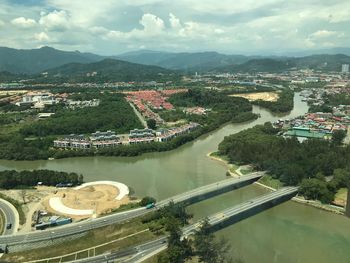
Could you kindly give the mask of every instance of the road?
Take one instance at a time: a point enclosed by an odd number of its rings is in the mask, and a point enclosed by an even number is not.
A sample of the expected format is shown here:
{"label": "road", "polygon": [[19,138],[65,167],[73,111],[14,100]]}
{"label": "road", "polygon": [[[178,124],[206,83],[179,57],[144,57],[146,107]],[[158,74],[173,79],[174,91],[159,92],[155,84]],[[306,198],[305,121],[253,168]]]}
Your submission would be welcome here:
{"label": "road", "polygon": [[[19,217],[18,212],[14,206],[6,200],[0,199],[0,208],[4,214],[5,218],[5,226],[3,235],[11,235],[18,231],[17,230],[19,225]],[[12,225],[11,229],[7,229],[6,226],[9,223],[13,224]]]}
{"label": "road", "polygon": [[[32,249],[38,246],[32,243],[45,241],[49,244],[44,244],[40,246],[51,245],[54,239],[80,234],[94,229],[130,220],[148,213],[156,209],[137,208],[135,209],[98,218],[88,220],[63,226],[40,231],[31,232],[24,234],[8,235],[0,236],[0,243],[9,245],[9,249],[11,253],[11,246],[17,245],[16,251],[20,251],[28,249]],[[240,178],[230,178],[215,183],[200,187],[184,193],[182,193],[157,203],[157,208],[163,207],[169,204],[169,202],[180,203],[186,202],[191,203],[197,202],[206,199],[204,195],[210,195],[210,197],[244,186],[257,180],[263,176],[264,172],[257,172]]]}
{"label": "road", "polygon": [[[114,260],[118,260],[118,262],[133,263],[138,263],[167,248],[167,236],[160,237],[162,238],[139,245],[112,253],[104,254],[91,258],[79,260],[74,262],[87,263],[91,263],[114,262]],[[242,215],[246,212],[264,205],[280,198],[286,197],[291,198],[298,193],[298,187],[286,187],[281,189],[247,201],[235,206],[231,207],[208,217],[209,223],[212,227],[219,224],[234,217]],[[182,237],[185,238],[199,229],[202,221],[200,221],[183,228],[182,233],[183,231]]]}

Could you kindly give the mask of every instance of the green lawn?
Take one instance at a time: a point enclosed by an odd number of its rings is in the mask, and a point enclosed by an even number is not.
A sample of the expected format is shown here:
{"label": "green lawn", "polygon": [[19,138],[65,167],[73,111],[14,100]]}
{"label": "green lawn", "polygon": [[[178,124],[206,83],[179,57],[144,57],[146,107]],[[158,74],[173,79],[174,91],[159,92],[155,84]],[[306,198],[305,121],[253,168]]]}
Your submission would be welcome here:
{"label": "green lawn", "polygon": [[[138,218],[130,222],[100,228],[89,232],[83,237],[70,241],[64,242],[64,243],[37,249],[31,250],[29,254],[28,251],[7,254],[1,259],[11,262],[21,262],[31,260],[37,260],[59,256],[61,256],[92,247],[136,233],[147,228],[147,225],[141,222],[142,218]],[[148,230],[139,234],[127,238],[123,240],[117,241],[96,249],[96,255],[109,251],[114,251],[153,239],[157,236]],[[82,252],[78,254],[78,258],[84,258],[87,254],[87,252]],[[69,261],[73,256],[68,256],[61,261],[63,262]],[[53,260],[49,263],[57,261]]]}
{"label": "green lawn", "polygon": [[260,183],[272,188],[277,189],[281,188],[284,185],[278,180],[273,178],[269,175],[266,175],[262,177],[258,182],[260,182]]}

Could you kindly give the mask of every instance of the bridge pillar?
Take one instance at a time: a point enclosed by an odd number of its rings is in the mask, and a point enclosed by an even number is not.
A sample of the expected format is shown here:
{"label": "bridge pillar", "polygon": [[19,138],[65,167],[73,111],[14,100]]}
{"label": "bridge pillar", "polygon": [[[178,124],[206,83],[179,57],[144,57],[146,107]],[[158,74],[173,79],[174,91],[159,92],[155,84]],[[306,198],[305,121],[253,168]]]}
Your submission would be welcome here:
{"label": "bridge pillar", "polygon": [[347,201],[346,206],[345,215],[350,218],[350,184],[348,187]]}

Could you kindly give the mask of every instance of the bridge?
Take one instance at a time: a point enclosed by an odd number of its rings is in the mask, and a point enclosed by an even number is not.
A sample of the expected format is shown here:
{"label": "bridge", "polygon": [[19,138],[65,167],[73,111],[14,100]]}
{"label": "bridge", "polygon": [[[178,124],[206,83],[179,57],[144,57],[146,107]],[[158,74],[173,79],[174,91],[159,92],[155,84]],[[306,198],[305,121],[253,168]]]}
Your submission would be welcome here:
{"label": "bridge", "polygon": [[[298,187],[286,187],[281,189],[247,201],[219,212],[208,217],[208,221],[213,231],[218,230],[227,226],[238,222],[242,220],[290,199],[298,193]],[[162,236],[162,237],[152,241],[125,249],[111,253],[99,255],[94,257],[74,261],[74,262],[85,263],[100,263],[109,261],[114,262],[113,260],[118,260],[118,262],[124,262],[133,263],[140,262],[166,249],[167,247],[167,236]],[[200,221],[183,228],[183,238],[187,238],[191,234],[200,229],[202,221]]]}
{"label": "bridge", "polygon": [[[88,220],[63,226],[40,231],[31,232],[24,234],[6,235],[0,236],[0,244],[7,244],[10,252],[19,251],[42,247],[54,244],[58,241],[63,242],[63,241],[79,237],[91,230],[110,225],[123,222],[149,213],[155,209],[136,208],[128,211]],[[250,184],[256,181],[265,174],[262,172],[256,172],[239,178],[231,178],[197,188],[184,193],[182,193],[157,203],[157,208],[163,207],[172,202],[177,203],[183,203],[187,205],[236,189]]]}

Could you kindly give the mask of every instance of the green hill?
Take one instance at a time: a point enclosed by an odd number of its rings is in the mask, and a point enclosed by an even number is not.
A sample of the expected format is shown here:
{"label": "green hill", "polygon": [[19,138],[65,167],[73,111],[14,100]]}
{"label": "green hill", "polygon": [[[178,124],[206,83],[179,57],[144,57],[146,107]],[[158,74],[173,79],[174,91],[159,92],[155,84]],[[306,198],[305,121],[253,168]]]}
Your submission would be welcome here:
{"label": "green hill", "polygon": [[[106,81],[147,81],[156,80],[160,78],[174,77],[177,74],[173,71],[169,70],[160,67],[143,65],[114,59],[104,59],[104,60],[97,62],[85,64],[79,63],[71,63],[55,68],[46,71],[48,74],[46,78],[52,80],[64,80],[72,82],[82,82],[87,81],[91,82]],[[41,77],[42,80],[44,77]]]}

